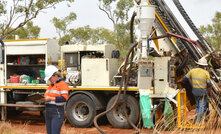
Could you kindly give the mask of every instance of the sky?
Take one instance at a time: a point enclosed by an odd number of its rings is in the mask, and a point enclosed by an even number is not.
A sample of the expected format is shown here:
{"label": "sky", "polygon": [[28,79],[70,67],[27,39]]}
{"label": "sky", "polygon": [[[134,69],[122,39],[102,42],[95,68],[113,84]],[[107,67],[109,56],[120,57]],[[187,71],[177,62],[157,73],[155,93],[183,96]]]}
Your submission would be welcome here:
{"label": "sky", "polygon": [[[105,13],[98,9],[98,0],[75,0],[75,2],[71,4],[71,7],[67,7],[65,3],[64,3],[57,5],[55,9],[51,9],[47,10],[39,15],[36,19],[33,20],[34,24],[39,26],[40,28],[41,26],[40,38],[52,38],[57,36],[55,29],[51,21],[53,17],[61,18],[67,16],[71,12],[75,12],[77,15],[77,20],[74,21],[70,27],[73,28],[81,27],[83,26],[90,25],[91,28],[104,27],[104,28],[113,29],[113,25],[109,19],[107,17]],[[180,2],[196,26],[198,27],[202,25],[212,24],[212,21],[211,21],[214,16],[216,11],[217,11],[221,12],[221,0],[180,0]],[[172,0],[164,0],[170,8],[181,24],[193,40],[195,38],[194,34],[193,34],[175,6]]]}

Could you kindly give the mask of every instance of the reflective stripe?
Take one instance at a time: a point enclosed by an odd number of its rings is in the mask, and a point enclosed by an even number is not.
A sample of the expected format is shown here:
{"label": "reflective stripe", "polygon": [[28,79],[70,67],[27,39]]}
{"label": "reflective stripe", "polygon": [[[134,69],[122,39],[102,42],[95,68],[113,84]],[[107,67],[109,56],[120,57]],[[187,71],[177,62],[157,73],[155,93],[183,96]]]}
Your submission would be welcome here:
{"label": "reflective stripe", "polygon": [[63,94],[68,94],[68,91],[60,91],[62,95]]}
{"label": "reflective stripe", "polygon": [[47,101],[49,102],[45,102],[45,104],[51,104],[59,106],[62,106],[66,104],[66,102],[61,102],[57,103],[54,101]]}
{"label": "reflective stripe", "polygon": [[208,87],[206,85],[200,84],[193,84],[193,88],[195,88],[206,89]]}
{"label": "reflective stripe", "polygon": [[207,86],[207,84],[205,84],[193,83],[194,86]]}
{"label": "reflective stripe", "polygon": [[51,90],[47,90],[46,93],[55,93],[60,95],[63,94],[68,94],[68,91],[63,91]]}
{"label": "reflective stripe", "polygon": [[[67,102],[68,98],[69,88],[67,84],[67,83],[64,82],[64,81],[60,81],[58,82],[53,85],[51,84],[48,88],[45,93],[45,96],[56,97],[64,97],[66,100]],[[56,102],[48,102],[48,104],[64,105],[66,103],[62,104],[61,102],[54,103]]]}
{"label": "reflective stripe", "polygon": [[55,93],[60,95],[62,93],[60,91],[54,90],[47,90],[46,93]]}
{"label": "reflective stripe", "polygon": [[192,78],[192,80],[196,80],[203,81],[208,81],[206,79],[194,78]]}
{"label": "reflective stripe", "polygon": [[193,88],[195,90],[196,89],[205,91],[203,90],[207,90],[207,88]]}

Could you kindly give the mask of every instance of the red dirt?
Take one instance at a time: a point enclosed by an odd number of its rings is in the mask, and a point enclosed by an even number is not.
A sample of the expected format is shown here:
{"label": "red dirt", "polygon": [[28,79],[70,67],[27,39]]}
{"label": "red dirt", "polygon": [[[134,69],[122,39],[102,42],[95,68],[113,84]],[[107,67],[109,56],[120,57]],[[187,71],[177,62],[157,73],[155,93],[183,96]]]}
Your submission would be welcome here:
{"label": "red dirt", "polygon": [[[11,123],[12,129],[22,129],[24,128],[29,133],[41,134],[45,134],[46,133],[46,129],[44,119],[40,116],[40,112],[36,111],[26,111],[24,112],[18,116],[8,117],[7,122]],[[98,130],[93,126],[90,128],[78,128],[72,127],[70,123],[66,120],[64,125],[62,128],[62,134],[89,134],[87,133],[94,134],[99,134]],[[110,125],[109,124],[105,125],[104,124],[99,127],[108,134],[133,134],[137,132],[133,129],[120,129],[114,128]],[[154,132],[152,130],[148,129],[142,129],[141,132],[146,134]],[[5,122],[1,121],[0,124],[1,125]]]}
{"label": "red dirt", "polygon": [[[14,116],[8,117],[7,122],[11,123],[12,129],[15,130],[25,130],[26,133],[18,131],[20,132],[17,133],[28,134],[46,134],[46,129],[44,119],[40,116],[40,112],[38,111],[26,111],[24,112],[18,116]],[[210,125],[205,129],[197,130],[199,129],[178,129],[176,126],[175,130],[171,131],[157,130],[161,133],[177,133],[188,134],[192,133],[196,134],[205,133],[211,133],[216,134],[221,133],[221,118],[217,123],[219,127],[215,129]],[[62,128],[62,134],[89,134],[87,133],[94,134],[100,134],[97,129],[93,126],[90,128],[78,128],[72,127],[68,120],[65,120],[64,126]],[[114,128],[110,125],[107,122],[105,118],[103,122],[104,123],[99,123],[101,129],[108,134],[134,134],[137,132],[133,129],[120,129]],[[190,110],[192,111],[188,111],[188,118],[190,121],[194,119],[195,115],[195,110]],[[153,133],[153,130],[149,129],[143,129],[140,131],[144,134],[148,134]],[[210,118],[207,123],[211,123],[214,122],[214,117],[210,117]],[[211,106],[210,109],[213,116],[214,111]],[[4,123],[5,122],[1,121],[0,120],[0,128]]]}

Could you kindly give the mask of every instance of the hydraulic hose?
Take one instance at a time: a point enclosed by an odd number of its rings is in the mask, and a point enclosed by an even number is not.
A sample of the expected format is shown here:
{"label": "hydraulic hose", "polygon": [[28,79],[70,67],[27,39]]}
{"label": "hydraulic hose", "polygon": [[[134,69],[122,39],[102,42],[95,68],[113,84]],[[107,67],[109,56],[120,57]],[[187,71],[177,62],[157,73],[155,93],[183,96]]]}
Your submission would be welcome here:
{"label": "hydraulic hose", "polygon": [[[131,56],[131,59],[129,71],[128,73],[126,82],[124,90],[124,99],[126,99],[126,91],[129,78],[130,71],[131,71],[133,55],[134,55],[134,48],[138,45],[136,44],[132,46],[129,51],[125,60],[125,63],[124,63],[122,76],[119,90],[116,98],[113,104],[110,108],[105,111],[101,113],[96,116],[95,116],[94,120],[94,124],[97,129],[100,133],[105,134],[105,132],[101,130],[97,123],[97,119],[102,116],[111,111],[116,105],[120,96],[122,89],[123,84],[124,82],[126,69],[129,56]],[[131,43],[132,45],[134,41],[133,32],[133,27],[134,19],[136,15],[136,13],[134,12],[131,19],[130,29]],[[131,126],[137,130],[138,131],[140,130],[130,121],[126,112],[126,107],[125,102],[123,105],[124,109],[124,113],[126,113],[125,115],[127,119]],[[131,53],[132,51],[132,55]]]}
{"label": "hydraulic hose", "polygon": [[137,15],[136,12],[133,12],[130,23],[130,41],[132,45],[134,42],[134,32],[133,34],[134,30],[133,29],[135,16]]}
{"label": "hydraulic hose", "polygon": [[[164,1],[160,0],[150,0],[150,2],[156,4],[158,8],[156,9],[157,13],[163,21],[167,27],[172,27],[170,31],[168,32],[172,32],[175,31],[177,35],[178,34],[180,35],[188,38],[188,36],[185,31],[172,13],[169,9],[169,8]],[[184,46],[184,47],[188,49],[189,54],[191,55],[193,59],[197,61],[200,58],[191,45],[185,41],[181,41],[181,42]]]}
{"label": "hydraulic hose", "polygon": [[152,116],[152,122],[154,123],[155,122],[153,118],[155,114],[155,113],[160,105],[163,104],[161,100],[160,103],[153,109]]}
{"label": "hydraulic hose", "polygon": [[101,113],[96,116],[95,116],[94,120],[94,124],[97,129],[101,134],[105,134],[105,132],[101,130],[97,123],[97,119],[109,112],[114,108],[117,103],[119,98],[122,91],[122,87],[124,82],[126,69],[127,64],[129,56],[130,56],[130,54],[138,44],[138,43],[134,45],[130,48],[130,49],[126,57],[124,66],[121,79],[120,87],[116,98],[113,104],[110,108],[105,111]]}
{"label": "hydraulic hose", "polygon": [[2,56],[2,60],[0,64],[4,64],[4,41],[3,43],[2,39],[0,39],[0,42],[2,46],[1,45]]}
{"label": "hydraulic hose", "polygon": [[[124,114],[129,124],[138,132],[140,132],[139,128],[135,127],[137,126],[129,119],[126,109],[127,97],[126,93],[127,95],[127,89],[128,83],[130,76],[131,71],[133,63],[134,51],[135,50],[133,50],[130,56],[130,64],[129,69],[127,75],[126,82],[124,88],[124,94],[123,96],[124,102],[123,104]],[[133,31],[134,21],[136,14],[136,12],[134,12],[131,18],[130,25],[130,34],[131,44],[134,44],[134,40]]]}

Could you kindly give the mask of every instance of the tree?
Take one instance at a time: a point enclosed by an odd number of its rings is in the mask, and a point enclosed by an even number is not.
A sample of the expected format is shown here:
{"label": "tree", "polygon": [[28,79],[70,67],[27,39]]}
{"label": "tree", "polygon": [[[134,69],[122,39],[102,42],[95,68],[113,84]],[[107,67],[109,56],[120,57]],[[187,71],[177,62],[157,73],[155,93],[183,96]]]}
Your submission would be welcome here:
{"label": "tree", "polygon": [[215,49],[217,50],[221,49],[221,12],[216,12],[215,16],[212,20],[212,24],[211,25],[209,24],[206,26],[200,26],[200,28],[199,29],[202,34],[203,34],[210,44],[212,44]]}
{"label": "tree", "polygon": [[55,17],[52,19],[52,23],[53,23],[56,29],[56,31],[59,37],[59,44],[61,45],[69,43],[72,44],[87,44],[85,45],[92,44],[90,45],[97,44],[102,44],[106,43],[109,44],[113,44],[115,40],[114,39],[116,38],[115,33],[107,29],[103,28],[99,28],[93,29],[88,25],[83,27],[79,27],[75,29],[73,28],[69,28],[70,23],[71,24],[76,20],[77,16],[75,13],[71,12],[69,15],[63,18],[59,18],[61,19]]}
{"label": "tree", "polygon": [[[129,12],[134,5],[134,4],[133,0],[99,0],[100,4],[99,5],[99,9],[104,12],[111,21],[113,24],[114,31],[116,34],[116,44],[115,44],[120,51],[124,53],[128,50],[130,45],[130,27],[128,17],[129,19]],[[124,55],[126,54],[122,54]]]}
{"label": "tree", "polygon": [[70,29],[72,39],[72,43],[81,44],[92,44],[90,45],[97,44],[116,44],[114,38],[115,40],[116,36],[114,32],[105,28],[95,28],[97,29],[90,28],[90,27],[88,24],[87,26],[81,27],[74,29]]}
{"label": "tree", "polygon": [[33,39],[37,39],[39,36],[40,31],[40,27],[36,26],[33,25],[33,21],[32,23],[31,21],[27,23],[26,27],[21,27],[7,36],[6,39],[15,39],[15,35],[18,35],[20,39],[27,39],[25,38]]}
{"label": "tree", "polygon": [[68,25],[70,25],[73,21],[77,19],[77,15],[73,12],[72,12],[67,16],[65,17],[60,19],[56,17],[55,16],[52,20],[52,24],[53,23],[56,29],[57,34],[58,32],[59,38],[61,38],[69,33],[68,31],[69,29],[68,30]]}
{"label": "tree", "polygon": [[0,3],[0,31],[1,35],[0,38],[3,39],[7,37],[7,36],[21,27],[22,27],[30,21],[37,17],[37,15],[41,12],[45,11],[47,9],[51,8],[55,8],[55,5],[59,3],[64,1],[69,2],[74,2],[74,0],[13,0],[9,1],[5,0],[1,0]]}

